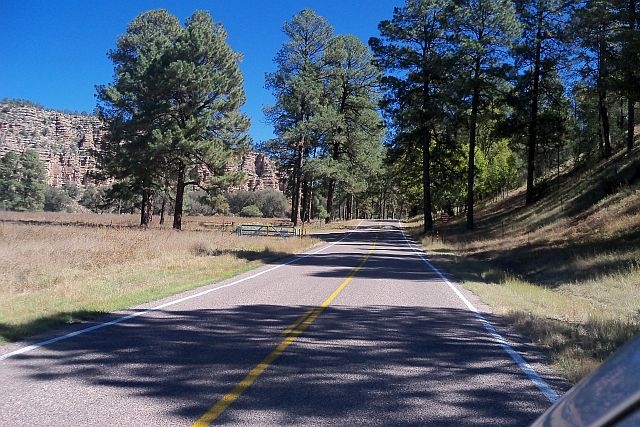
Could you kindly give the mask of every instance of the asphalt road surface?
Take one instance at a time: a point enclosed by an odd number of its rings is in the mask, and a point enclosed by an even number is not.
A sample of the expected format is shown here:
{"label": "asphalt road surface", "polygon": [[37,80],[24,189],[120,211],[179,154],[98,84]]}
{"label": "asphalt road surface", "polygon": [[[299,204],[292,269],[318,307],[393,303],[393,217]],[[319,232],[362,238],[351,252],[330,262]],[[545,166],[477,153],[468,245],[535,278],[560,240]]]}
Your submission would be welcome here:
{"label": "asphalt road surface", "polygon": [[545,372],[539,355],[529,347],[492,329],[497,320],[474,311],[477,304],[472,296],[430,264],[408,241],[396,222],[369,221],[349,233],[325,235],[326,243],[301,256],[266,266],[227,281],[113,315],[93,323],[75,325],[29,342],[14,343],[0,347],[0,426],[161,425],[268,425],[467,426],[528,425],[558,396],[536,372]]}

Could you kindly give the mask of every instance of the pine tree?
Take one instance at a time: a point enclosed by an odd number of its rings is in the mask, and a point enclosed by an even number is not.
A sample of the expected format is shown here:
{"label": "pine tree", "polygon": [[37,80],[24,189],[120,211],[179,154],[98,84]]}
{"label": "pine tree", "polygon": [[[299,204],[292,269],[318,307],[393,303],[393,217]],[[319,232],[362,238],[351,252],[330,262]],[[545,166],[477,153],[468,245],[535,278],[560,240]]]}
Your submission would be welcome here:
{"label": "pine tree", "polygon": [[521,38],[514,52],[516,66],[519,70],[520,86],[516,85],[521,107],[519,113],[524,113],[525,108],[528,115],[526,128],[527,142],[527,185],[526,200],[528,205],[536,201],[535,180],[537,176],[536,155],[541,140],[540,135],[542,100],[544,96],[545,87],[553,83],[545,76],[557,76],[562,59],[568,56],[563,38],[566,32],[567,21],[571,12],[572,3],[561,0],[515,0],[516,10],[523,29]]}
{"label": "pine tree", "polygon": [[175,183],[176,197],[173,228],[180,230],[185,187],[190,184],[204,186],[200,172],[202,167],[217,180],[215,187],[219,188],[220,180],[237,181],[238,176],[224,176],[225,166],[233,150],[245,143],[248,120],[239,110],[244,101],[243,82],[238,66],[239,56],[226,44],[226,34],[221,25],[215,24],[208,13],[197,11],[182,27],[177,19],[164,10],[144,12],[130,24],[126,34],[118,40],[117,49],[108,53],[115,65],[115,83],[98,88],[100,114],[108,124],[108,133],[98,157],[106,174],[119,180],[123,186],[133,189],[141,194],[141,225],[148,225],[152,206],[151,199],[154,192],[163,190],[167,181]]}
{"label": "pine tree", "polygon": [[597,90],[598,108],[600,123],[600,147],[601,155],[606,158],[612,155],[612,137],[609,107],[609,97],[613,84],[612,80],[613,76],[612,67],[613,48],[612,44],[618,24],[616,20],[611,0],[587,0],[580,3],[574,18],[572,33],[581,48],[580,59],[582,63],[582,73],[585,78],[592,81]]}
{"label": "pine tree", "polygon": [[453,11],[451,2],[442,0],[407,0],[404,6],[394,9],[393,18],[389,21],[382,21],[378,27],[382,38],[372,38],[369,42],[377,62],[386,74],[382,81],[387,91],[382,105],[392,119],[395,144],[411,144],[417,148],[413,152],[421,152],[422,189],[425,232],[433,229],[431,182],[431,146],[434,141],[434,128],[443,113],[442,92],[447,81],[451,64],[451,42],[452,30],[449,20]]}
{"label": "pine tree", "polygon": [[328,214],[326,222],[331,222],[334,212],[334,199],[338,182],[350,182],[352,190],[355,186],[354,179],[365,180],[381,166],[380,161],[382,130],[382,122],[376,111],[376,90],[379,84],[380,72],[373,64],[371,51],[355,36],[337,36],[330,41],[327,47],[324,60],[327,64],[328,74],[326,85],[326,96],[329,101],[323,123],[324,143],[323,148],[326,154],[324,165],[327,178],[327,196],[326,209]]}
{"label": "pine tree", "polygon": [[46,172],[45,165],[35,150],[27,149],[19,156],[20,167],[19,171],[20,189],[19,194],[20,196],[19,201],[15,208],[18,210],[39,211],[43,209],[44,205],[44,201]]}
{"label": "pine tree", "polygon": [[467,70],[463,70],[463,78],[467,81],[466,94],[470,101],[467,188],[467,229],[474,229],[474,210],[475,160],[478,119],[482,105],[482,96],[486,95],[488,91],[499,86],[507,78],[506,69],[509,59],[509,49],[517,34],[519,27],[511,0],[467,0],[459,3],[456,11],[454,24],[457,35],[458,54],[461,59],[461,65]]}
{"label": "pine tree", "polygon": [[[274,126],[275,139],[267,144],[267,149],[277,158],[281,168],[286,171],[291,178],[289,184],[292,201],[291,220],[296,225],[305,215],[302,211],[307,209],[308,204],[303,201],[303,187],[308,187],[309,178],[305,179],[304,172],[306,160],[311,154],[317,142],[313,134],[312,120],[316,118],[326,100],[322,97],[324,89],[323,79],[326,69],[323,58],[327,43],[333,36],[333,29],[325,19],[309,9],[304,9],[282,27],[287,38],[274,60],[277,66],[277,71],[266,75],[266,87],[272,91],[276,100],[275,105],[265,109],[265,114]],[[307,196],[309,191],[304,191]]]}
{"label": "pine tree", "polygon": [[13,210],[18,206],[20,200],[19,195],[22,191],[22,185],[20,181],[18,172],[20,168],[20,156],[16,153],[10,151],[0,158],[0,209]]}

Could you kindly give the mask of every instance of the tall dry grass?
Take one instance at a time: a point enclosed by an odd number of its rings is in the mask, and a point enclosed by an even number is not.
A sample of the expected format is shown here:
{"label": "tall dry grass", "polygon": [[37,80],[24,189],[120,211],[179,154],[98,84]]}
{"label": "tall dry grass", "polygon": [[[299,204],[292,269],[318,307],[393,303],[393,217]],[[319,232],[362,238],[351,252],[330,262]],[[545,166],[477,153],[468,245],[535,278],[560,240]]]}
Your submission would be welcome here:
{"label": "tall dry grass", "polygon": [[236,236],[233,232],[188,230],[180,232],[165,228],[142,229],[134,226],[136,220],[129,216],[23,214],[2,212],[0,216],[0,270],[2,274],[0,285],[0,339],[15,339],[41,330],[61,321],[74,321],[88,313],[113,311],[218,280],[281,256],[302,251],[315,243],[313,239]]}

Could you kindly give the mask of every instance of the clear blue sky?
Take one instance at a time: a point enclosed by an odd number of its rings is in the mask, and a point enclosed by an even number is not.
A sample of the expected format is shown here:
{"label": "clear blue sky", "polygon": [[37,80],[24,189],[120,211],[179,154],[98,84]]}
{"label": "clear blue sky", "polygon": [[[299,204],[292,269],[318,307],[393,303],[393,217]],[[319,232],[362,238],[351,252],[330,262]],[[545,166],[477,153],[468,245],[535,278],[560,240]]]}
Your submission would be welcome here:
{"label": "clear blue sky", "polygon": [[274,70],[273,58],[285,39],[281,26],[302,9],[311,8],[329,21],[337,34],[354,34],[366,43],[370,37],[378,35],[377,25],[382,20],[391,18],[394,6],[403,4],[403,0],[212,0],[208,1],[192,0],[157,1],[143,0],[0,0],[0,98],[27,99],[51,109],[92,112],[96,104],[95,85],[110,83],[113,77],[113,66],[106,55],[108,50],[114,48],[118,36],[124,33],[129,22],[145,10],[164,8],[184,22],[197,9],[209,10],[214,20],[223,24],[229,34],[229,42],[233,49],[245,55],[241,67],[244,75],[247,100],[244,110],[252,119],[251,135],[256,143],[272,137],[272,129],[265,121],[262,111],[262,106],[274,104],[270,91],[264,89],[264,74]]}

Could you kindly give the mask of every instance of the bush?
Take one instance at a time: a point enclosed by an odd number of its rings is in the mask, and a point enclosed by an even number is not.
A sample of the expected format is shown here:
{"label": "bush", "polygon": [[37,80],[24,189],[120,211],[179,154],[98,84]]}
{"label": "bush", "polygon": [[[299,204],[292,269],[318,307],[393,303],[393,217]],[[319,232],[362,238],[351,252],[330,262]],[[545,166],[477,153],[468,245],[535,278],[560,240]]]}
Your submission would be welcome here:
{"label": "bush", "polygon": [[245,207],[240,211],[240,215],[246,217],[261,217],[264,215],[263,214],[259,207],[255,205],[249,205]]}
{"label": "bush", "polygon": [[275,217],[283,217],[288,207],[288,201],[283,193],[272,189],[266,189],[257,193],[257,205],[263,213],[265,217],[275,218]]}
{"label": "bush", "polygon": [[265,189],[256,192],[244,191],[239,191],[227,194],[227,199],[229,204],[229,208],[232,213],[242,215],[242,210],[249,206],[255,206],[262,212],[261,216],[270,217],[283,217],[288,206],[287,200],[284,194],[273,189]]}
{"label": "bush", "polygon": [[65,191],[52,187],[48,186],[45,190],[44,197],[44,210],[52,212],[60,212],[65,210],[67,206],[71,201],[71,199]]}
{"label": "bush", "polygon": [[69,181],[62,183],[62,190],[71,198],[76,200],[79,195],[79,190],[78,186],[74,183]]}
{"label": "bush", "polygon": [[94,212],[98,213],[102,212],[105,208],[106,203],[105,196],[105,190],[101,188],[97,188],[94,186],[88,186],[85,190],[82,196],[79,201],[80,204]]}

